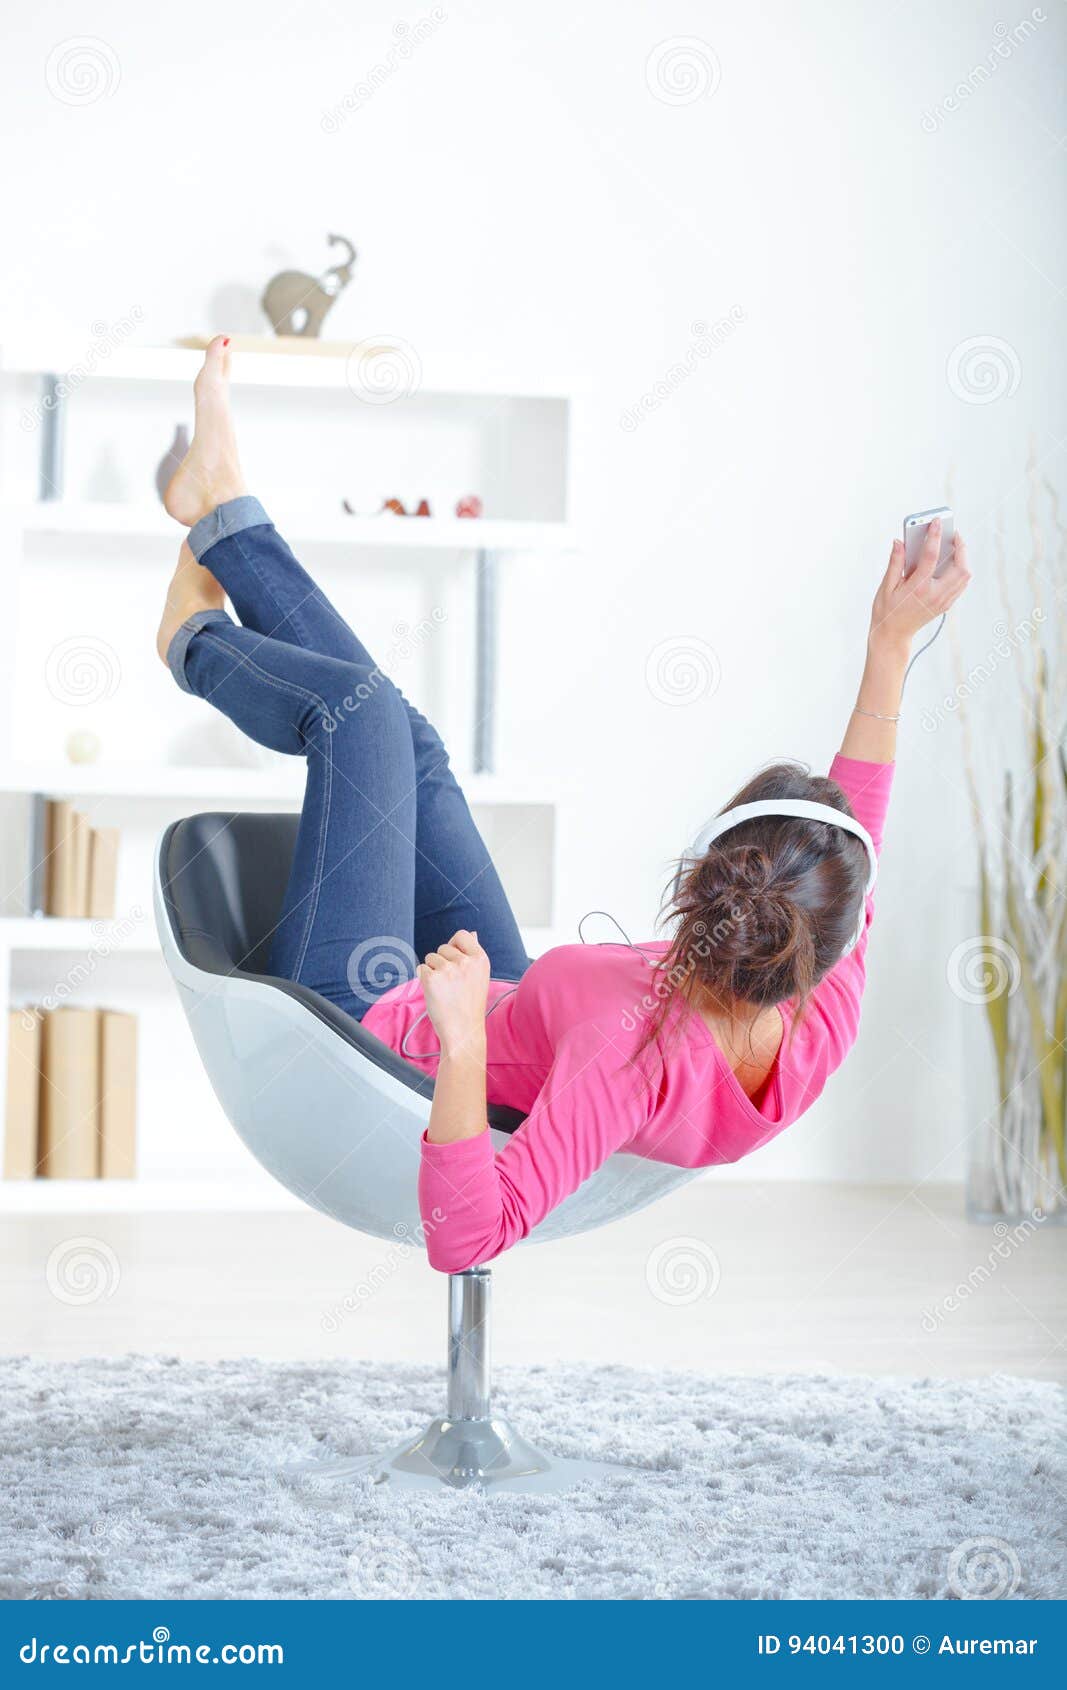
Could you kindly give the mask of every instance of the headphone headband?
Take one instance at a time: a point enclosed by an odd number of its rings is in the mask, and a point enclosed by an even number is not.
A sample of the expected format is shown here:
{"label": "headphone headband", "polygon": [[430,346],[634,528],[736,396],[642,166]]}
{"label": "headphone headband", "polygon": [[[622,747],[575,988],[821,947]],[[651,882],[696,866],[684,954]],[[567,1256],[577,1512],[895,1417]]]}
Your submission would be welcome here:
{"label": "headphone headband", "polygon": [[[858,925],[843,954],[848,954],[860,940],[866,923],[865,901],[873,890],[877,878],[878,860],[873,840],[867,830],[851,816],[829,805],[812,801],[796,799],[768,799],[755,801],[737,806],[717,817],[703,830],[686,855],[689,860],[698,860],[721,835],[748,821],[765,817],[786,817],[821,821],[850,833],[864,844],[868,859],[868,876]],[[676,891],[686,870],[684,863],[675,879]]]}

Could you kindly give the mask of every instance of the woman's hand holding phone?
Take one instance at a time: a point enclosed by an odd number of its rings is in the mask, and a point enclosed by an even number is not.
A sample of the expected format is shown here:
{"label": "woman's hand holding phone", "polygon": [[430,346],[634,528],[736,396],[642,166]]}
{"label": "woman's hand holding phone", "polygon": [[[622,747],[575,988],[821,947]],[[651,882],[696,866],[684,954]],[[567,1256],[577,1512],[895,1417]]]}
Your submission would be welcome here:
{"label": "woman's hand holding phone", "polygon": [[941,617],[961,596],[970,581],[965,544],[957,532],[953,537],[951,557],[936,575],[941,544],[941,522],[932,520],[912,570],[905,575],[906,552],[903,541],[894,541],[885,574],[874,599],[868,641],[867,658],[857,700],[840,749],[845,756],[862,761],[888,763],[894,760],[903,684],[909,666],[913,637],[924,627]]}
{"label": "woman's hand holding phone", "polygon": [[905,576],[905,546],[902,540],[894,540],[886,572],[874,600],[868,645],[872,649],[885,649],[906,653],[916,633],[950,609],[965,590],[971,579],[965,544],[958,531],[953,536],[951,559],[936,576],[941,542],[941,520],[936,518],[930,525],[913,571]]}

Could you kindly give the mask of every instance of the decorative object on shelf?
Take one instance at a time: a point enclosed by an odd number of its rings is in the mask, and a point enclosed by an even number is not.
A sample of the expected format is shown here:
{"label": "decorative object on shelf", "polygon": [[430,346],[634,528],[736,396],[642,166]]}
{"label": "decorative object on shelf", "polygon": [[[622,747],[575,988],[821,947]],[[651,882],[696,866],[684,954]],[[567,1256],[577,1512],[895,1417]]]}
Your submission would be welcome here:
{"label": "decorative object on shelf", "polygon": [[99,759],[101,747],[99,736],[90,730],[76,730],[68,736],[65,748],[68,761],[76,765],[94,764]]}
{"label": "decorative object on shelf", "polygon": [[156,468],[155,484],[159,498],[162,501],[168,485],[189,450],[190,442],[188,430],[185,424],[177,424],[172,442]]}
{"label": "decorative object on shelf", "polygon": [[[980,771],[969,724],[968,683],[962,680],[955,690],[964,738],[964,761],[978,845],[979,894],[978,933],[959,942],[948,961],[948,985],[966,1006],[984,1006],[992,1044],[998,1101],[972,1139],[967,1206],[972,1220],[1018,1221],[1017,1232],[1049,1218],[1067,1222],[1067,1148],[1065,1144],[1067,993],[1067,910],[1063,894],[1067,844],[1067,772],[1060,705],[1067,679],[1059,606],[1067,573],[1067,554],[1047,545],[1041,515],[1043,492],[1049,491],[1052,527],[1057,526],[1057,500],[1032,460],[1029,465],[1031,540],[1027,577],[1038,603],[1019,619],[1007,603],[1001,626],[1006,631],[994,651],[1017,668],[1024,701],[1017,743],[1026,750],[1010,764],[996,752],[987,723],[977,741],[987,762]],[[1051,614],[1040,604],[1041,583],[1051,585]],[[983,772],[999,790],[996,796],[983,794]],[[929,712],[924,726],[936,728],[941,712]],[[1009,578],[1004,556],[1000,560],[1002,582]]]}
{"label": "decorative object on shelf", "polygon": [[455,508],[455,514],[457,518],[481,518],[484,508],[482,500],[476,495],[468,495],[459,499]]}
{"label": "decorative object on shelf", "polygon": [[428,500],[423,497],[419,502],[414,514],[418,517],[431,517],[431,508]]}
{"label": "decorative object on shelf", "polygon": [[345,236],[331,234],[326,237],[330,245],[339,245],[347,249],[347,256],[342,263],[329,268],[318,278],[307,273],[291,270],[280,272],[266,286],[261,301],[262,307],[277,335],[306,339],[318,337],[325,319],[339,294],[351,281],[357,251]]}
{"label": "decorative object on shelf", "polygon": [[408,514],[402,502],[396,498],[388,498],[383,501],[382,509],[382,513],[389,512],[399,516],[405,516]]}

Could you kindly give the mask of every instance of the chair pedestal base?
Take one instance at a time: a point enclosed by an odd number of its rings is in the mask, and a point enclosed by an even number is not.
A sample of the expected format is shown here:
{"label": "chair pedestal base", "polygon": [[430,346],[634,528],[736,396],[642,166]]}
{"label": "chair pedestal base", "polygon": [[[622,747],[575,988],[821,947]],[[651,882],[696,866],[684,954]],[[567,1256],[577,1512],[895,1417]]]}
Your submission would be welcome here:
{"label": "chair pedestal base", "polygon": [[446,1413],[403,1444],[382,1453],[300,1465],[286,1470],[286,1477],[309,1481],[315,1489],[329,1490],[347,1480],[370,1476],[378,1483],[401,1489],[477,1488],[487,1491],[550,1492],[565,1489],[586,1479],[634,1471],[614,1463],[556,1458],[531,1445],[504,1419],[491,1413],[489,1342],[491,1281],[489,1268],[479,1267],[448,1277],[448,1395]]}
{"label": "chair pedestal base", "polygon": [[543,1493],[566,1489],[586,1479],[631,1471],[621,1465],[592,1461],[557,1458],[529,1443],[504,1419],[451,1420],[438,1416],[420,1433],[388,1452],[321,1463],[311,1463],[289,1472],[311,1481],[315,1490],[329,1490],[352,1479],[368,1476],[376,1483],[399,1489],[477,1488],[484,1491]]}

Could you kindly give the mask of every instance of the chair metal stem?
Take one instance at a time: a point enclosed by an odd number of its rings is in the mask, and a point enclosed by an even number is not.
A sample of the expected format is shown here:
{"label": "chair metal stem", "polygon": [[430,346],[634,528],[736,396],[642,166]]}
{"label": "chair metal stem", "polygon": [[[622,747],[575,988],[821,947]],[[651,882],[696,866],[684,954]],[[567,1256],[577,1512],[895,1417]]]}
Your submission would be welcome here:
{"label": "chair metal stem", "polygon": [[490,1419],[491,1379],[490,1318],[491,1306],[491,1270],[487,1267],[477,1267],[448,1276],[448,1306],[447,1417],[451,1420],[486,1420]]}

